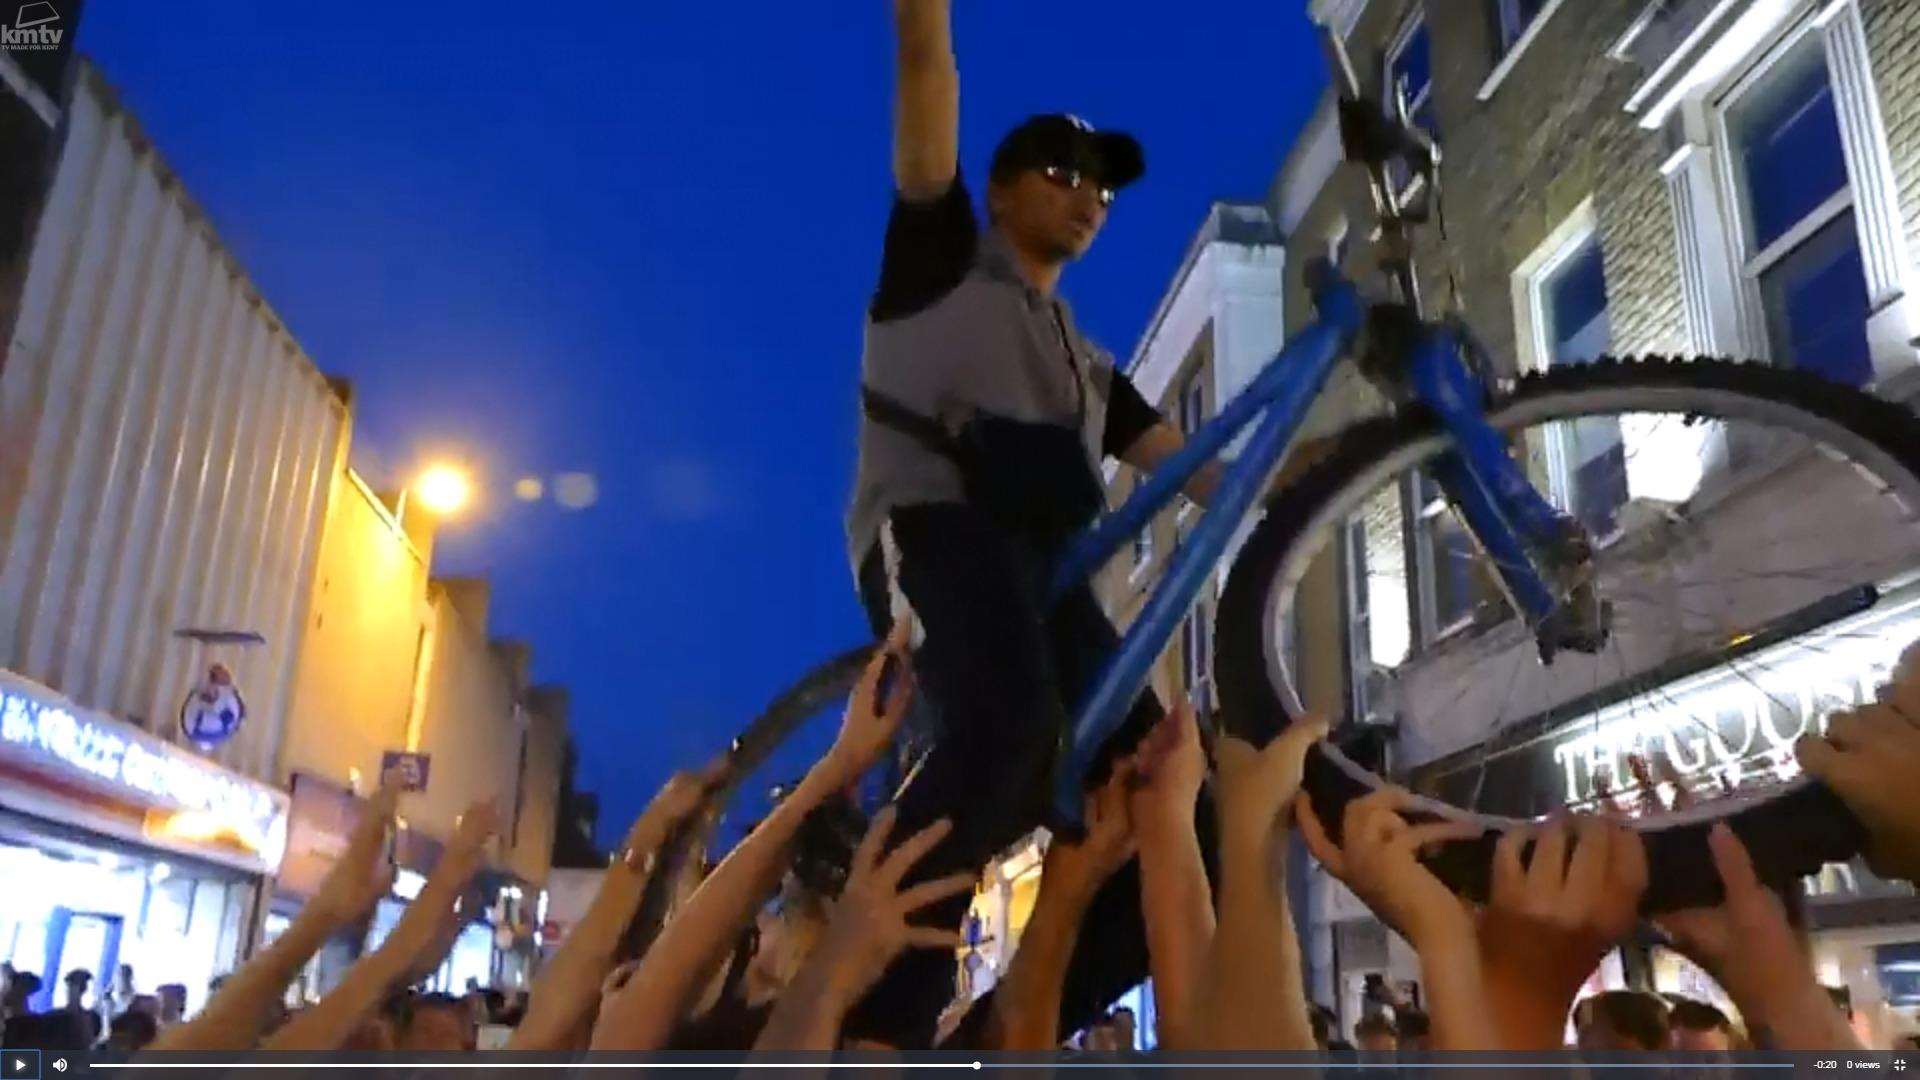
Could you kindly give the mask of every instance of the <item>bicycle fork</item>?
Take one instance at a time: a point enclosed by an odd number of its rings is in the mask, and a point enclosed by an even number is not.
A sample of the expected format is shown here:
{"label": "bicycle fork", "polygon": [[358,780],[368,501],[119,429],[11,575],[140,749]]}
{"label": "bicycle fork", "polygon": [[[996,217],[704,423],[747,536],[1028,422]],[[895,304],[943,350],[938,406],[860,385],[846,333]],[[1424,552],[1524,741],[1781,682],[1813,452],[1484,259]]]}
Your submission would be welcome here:
{"label": "bicycle fork", "polygon": [[1595,592],[1592,544],[1581,525],[1544,498],[1509,450],[1506,438],[1486,419],[1484,382],[1465,363],[1466,343],[1457,330],[1445,325],[1421,324],[1407,356],[1406,381],[1416,397],[1434,411],[1451,436],[1455,446],[1426,467],[1496,571],[1497,582],[1509,602],[1533,630],[1543,662],[1550,662],[1560,649],[1595,652],[1606,642],[1609,617]]}

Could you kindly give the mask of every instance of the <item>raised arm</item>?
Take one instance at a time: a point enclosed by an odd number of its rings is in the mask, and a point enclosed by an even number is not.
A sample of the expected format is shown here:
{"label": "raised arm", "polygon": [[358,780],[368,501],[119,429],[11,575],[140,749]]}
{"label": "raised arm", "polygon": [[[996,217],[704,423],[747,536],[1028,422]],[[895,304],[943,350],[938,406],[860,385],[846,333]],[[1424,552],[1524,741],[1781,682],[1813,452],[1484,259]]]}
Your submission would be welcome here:
{"label": "raised arm", "polygon": [[922,909],[971,889],[975,877],[962,873],[908,887],[901,885],[909,871],[952,829],[944,818],[882,854],[897,814],[891,806],[877,815],[854,856],[847,884],[835,904],[822,939],[782,995],[753,1046],[754,1054],[830,1053],[839,1047],[842,1021],[897,955],[909,947],[955,950],[964,943],[958,932],[909,924],[907,919]]}
{"label": "raised arm", "polygon": [[331,936],[362,922],[390,888],[395,870],[383,851],[399,788],[387,782],[372,799],[365,814],[356,825],[341,857],[330,869],[314,896],[302,909],[286,931],[231,975],[196,1018],[164,1030],[149,1048],[153,1051],[223,1051],[252,1049],[264,1031],[275,1003],[279,1002],[295,975]]}
{"label": "raised arm", "polygon": [[1131,797],[1131,813],[1139,849],[1142,909],[1162,1045],[1175,1050],[1191,1048],[1190,1027],[1194,1018],[1194,997],[1215,932],[1215,914],[1206,865],[1196,827],[1196,805],[1208,769],[1192,707],[1182,704],[1167,715],[1149,736],[1140,754],[1139,781]]}
{"label": "raised arm", "polygon": [[1067,973],[1078,939],[1080,926],[1101,887],[1133,854],[1135,847],[1127,800],[1132,773],[1122,765],[1116,765],[1112,778],[1087,799],[1088,834],[1077,844],[1055,837],[1046,851],[1037,898],[1007,973],[995,992],[988,1035],[989,1049],[1001,1052],[1051,1052],[1059,1046],[1058,1025]]}
{"label": "raised arm", "polygon": [[327,1052],[337,1050],[393,990],[410,985],[436,966],[451,945],[459,916],[459,902],[473,876],[485,864],[487,842],[499,829],[499,811],[490,801],[472,805],[461,817],[440,861],[380,947],[355,962],[338,985],[316,1004],[304,1010],[266,1040],[262,1049],[281,1052]]}
{"label": "raised arm", "polygon": [[928,202],[945,194],[957,174],[959,89],[957,68],[952,45],[950,0],[894,0],[898,66],[893,165],[896,189],[909,202]]}
{"label": "raised arm", "polygon": [[1191,1018],[1190,1031],[1207,1050],[1310,1050],[1314,1047],[1303,984],[1298,941],[1287,902],[1284,874],[1284,813],[1300,786],[1307,749],[1328,731],[1323,720],[1295,722],[1260,751],[1236,737],[1221,738],[1218,749],[1218,798],[1221,825],[1219,921],[1196,992],[1197,1014]]}
{"label": "raised arm", "polygon": [[[682,911],[663,928],[627,985],[605,1003],[591,1041],[594,1051],[648,1051],[661,1047],[782,876],[801,823],[811,811],[858,779],[889,746],[913,692],[907,651],[908,623],[903,622],[887,639],[855,687],[836,743],[805,777],[700,885]],[[883,684],[891,682],[893,691],[882,700]]]}
{"label": "raised arm", "polygon": [[508,1050],[551,1051],[573,1050],[574,1041],[594,1017],[602,984],[614,967],[621,936],[639,907],[659,852],[672,832],[700,809],[718,769],[714,766],[702,773],[675,773],[631,828],[621,857],[609,866],[588,910],[537,978],[530,996],[527,1013],[509,1041]]}

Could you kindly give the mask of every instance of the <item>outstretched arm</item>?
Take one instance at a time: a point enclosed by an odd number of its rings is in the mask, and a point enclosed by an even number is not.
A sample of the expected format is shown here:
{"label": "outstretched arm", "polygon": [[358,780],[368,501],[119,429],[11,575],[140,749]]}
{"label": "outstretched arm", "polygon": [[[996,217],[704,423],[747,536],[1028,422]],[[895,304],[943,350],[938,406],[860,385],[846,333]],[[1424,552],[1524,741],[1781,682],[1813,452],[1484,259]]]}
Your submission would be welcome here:
{"label": "outstretched arm", "polygon": [[894,0],[898,65],[893,169],[897,191],[908,202],[928,202],[945,194],[957,175],[959,84],[952,43],[950,0]]}
{"label": "outstretched arm", "polygon": [[[1179,429],[1169,422],[1162,420],[1139,436],[1120,456],[1122,461],[1143,473],[1151,473],[1175,455],[1185,446],[1186,440]],[[1332,439],[1309,439],[1289,450],[1269,488],[1270,492],[1278,492],[1295,482],[1330,453],[1334,445]],[[1203,465],[1185,485],[1184,494],[1203,506],[1210,505],[1226,475],[1226,465],[1217,460]]]}
{"label": "outstretched arm", "polygon": [[1200,1045],[1216,1050],[1311,1050],[1314,1044],[1307,1014],[1298,943],[1285,893],[1283,823],[1286,808],[1300,787],[1307,749],[1328,731],[1324,720],[1294,723],[1260,750],[1232,736],[1221,739],[1218,748],[1218,797],[1221,824],[1219,920],[1196,993],[1198,1012],[1187,1026]]}
{"label": "outstretched arm", "polygon": [[1215,914],[1207,869],[1196,827],[1196,806],[1208,767],[1191,707],[1182,703],[1160,721],[1139,752],[1139,782],[1133,792],[1130,807],[1139,849],[1142,909],[1162,1044],[1171,1049],[1192,1049],[1190,1029],[1195,1017],[1194,1000],[1215,932]]}
{"label": "outstretched arm", "polygon": [[[877,652],[854,690],[838,737],[828,753],[702,883],[680,913],[665,926],[626,985],[605,1003],[591,1042],[594,1050],[649,1051],[662,1046],[780,879],[789,860],[790,848],[807,814],[855,781],[888,748],[913,692],[907,648],[910,623],[902,621]],[[882,700],[883,684],[892,681],[891,692]]]}
{"label": "outstretched arm", "polygon": [[623,856],[609,866],[588,910],[534,983],[525,1017],[510,1039],[509,1050],[559,1051],[573,1049],[572,1041],[595,1012],[601,987],[615,966],[621,935],[639,907],[658,855],[673,831],[700,809],[721,766],[715,765],[700,773],[676,773],[655,797],[630,830]]}
{"label": "outstretched arm", "polygon": [[390,782],[384,783],[353,830],[347,848],[287,930],[235,972],[196,1018],[164,1030],[149,1048],[153,1051],[215,1051],[253,1049],[268,1023],[272,1005],[278,1002],[297,973],[331,936],[364,920],[378,900],[390,890],[394,869],[382,850],[400,788]]}
{"label": "outstretched arm", "polygon": [[381,947],[356,961],[339,984],[316,1004],[297,1015],[262,1044],[264,1050],[322,1052],[339,1049],[359,1025],[383,1002],[391,991],[406,986],[439,963],[458,928],[460,899],[472,877],[485,863],[485,844],[498,830],[498,810],[490,801],[473,804],[461,817],[442,857]]}
{"label": "outstretched arm", "polygon": [[1077,845],[1055,836],[1046,851],[1038,896],[1006,976],[995,993],[988,1040],[991,1049],[1002,1052],[1047,1052],[1059,1047],[1058,1024],[1067,973],[1084,917],[1103,884],[1135,853],[1128,804],[1131,771],[1119,762],[1107,784],[1087,798],[1088,833]]}

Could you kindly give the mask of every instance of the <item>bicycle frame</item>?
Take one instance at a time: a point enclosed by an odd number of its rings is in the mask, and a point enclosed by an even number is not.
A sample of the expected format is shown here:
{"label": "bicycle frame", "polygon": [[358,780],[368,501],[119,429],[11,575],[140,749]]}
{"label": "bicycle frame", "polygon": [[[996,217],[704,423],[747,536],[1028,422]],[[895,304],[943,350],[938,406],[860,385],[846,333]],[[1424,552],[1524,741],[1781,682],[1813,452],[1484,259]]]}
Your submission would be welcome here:
{"label": "bicycle frame", "polygon": [[[1064,551],[1049,582],[1048,606],[1100,568],[1243,430],[1252,425],[1253,435],[1229,466],[1212,503],[1175,554],[1164,576],[1075,709],[1072,729],[1053,773],[1053,819],[1061,825],[1080,825],[1084,777],[1101,748],[1123,721],[1157,660],[1266,485],[1337,364],[1353,350],[1367,312],[1354,285],[1330,268],[1314,287],[1317,320],[1287,342],[1243,393],[1192,436],[1182,450],[1146,479],[1123,505],[1093,524]],[[1463,359],[1463,344],[1449,328],[1427,325],[1407,356],[1403,376],[1415,397],[1433,409],[1453,436],[1456,447],[1431,469],[1437,482],[1500,571],[1508,596],[1532,624],[1545,619],[1555,606],[1552,590],[1535,569],[1528,554],[1559,537],[1564,519],[1535,489],[1484,415],[1484,386]]]}

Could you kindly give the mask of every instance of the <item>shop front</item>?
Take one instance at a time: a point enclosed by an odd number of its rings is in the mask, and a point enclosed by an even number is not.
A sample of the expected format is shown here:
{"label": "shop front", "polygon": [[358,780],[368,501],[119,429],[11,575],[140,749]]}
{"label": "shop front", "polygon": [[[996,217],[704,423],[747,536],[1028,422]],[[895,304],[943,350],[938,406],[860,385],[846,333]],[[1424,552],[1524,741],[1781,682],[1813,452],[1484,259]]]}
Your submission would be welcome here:
{"label": "shop front", "polygon": [[[1528,818],[1561,807],[1593,809],[1611,805],[1630,813],[1645,799],[1630,762],[1636,757],[1648,763],[1654,776],[1677,776],[1677,783],[1661,781],[1652,795],[1672,806],[1679,789],[1795,782],[1801,774],[1792,747],[1804,733],[1822,733],[1834,712],[1871,702],[1892,674],[1903,651],[1920,637],[1920,584],[1906,584],[1813,629],[1742,652],[1723,662],[1547,724],[1487,761],[1483,782],[1479,760],[1441,759],[1415,772],[1415,787],[1455,802],[1478,785],[1486,809]],[[1911,885],[1878,880],[1857,861],[1830,865],[1805,882],[1807,924],[1818,975],[1852,1010],[1856,1027],[1871,1046],[1886,1047],[1892,1038],[1920,1026],[1920,904]],[[1710,977],[1679,955],[1658,947],[1632,947],[1612,955],[1583,993],[1630,986],[1705,1000],[1729,1011],[1731,1006]],[[1520,792],[1525,804],[1500,805]]]}
{"label": "shop front", "polygon": [[[265,931],[269,941],[285,929],[307,900],[314,896],[329,871],[346,850],[352,834],[369,804],[348,788],[307,772],[294,772],[290,779],[291,795],[286,854],[273,887]],[[385,941],[410,901],[415,898],[440,857],[441,844],[417,831],[403,827],[394,833],[393,850],[396,872],[390,895],[379,899],[367,923],[327,943],[306,966],[296,984],[296,997],[313,1002],[338,983],[356,957]]]}
{"label": "shop front", "polygon": [[[422,985],[431,990],[460,994],[473,987],[513,990],[529,986],[534,968],[536,914],[542,893],[509,875],[483,870],[461,901],[462,924],[444,960]],[[353,831],[365,812],[368,802],[345,787],[310,773],[295,772],[291,779],[292,792],[286,856],[273,889],[266,930],[269,940],[285,929],[345,850]],[[395,879],[390,894],[378,901],[365,927],[357,927],[323,947],[299,978],[296,992],[303,1000],[316,1000],[336,984],[356,957],[383,944],[442,857],[442,843],[404,825],[394,833]]]}
{"label": "shop front", "polygon": [[133,967],[135,992],[151,994],[168,982],[185,985],[190,1011],[204,1004],[212,978],[232,969],[248,953],[259,886],[278,866],[286,841],[287,795],[110,716],[78,708],[53,690],[0,670],[0,882],[0,959],[43,978],[35,1008],[59,1005],[61,977],[80,968],[94,974],[93,994],[105,990],[119,964]]}

